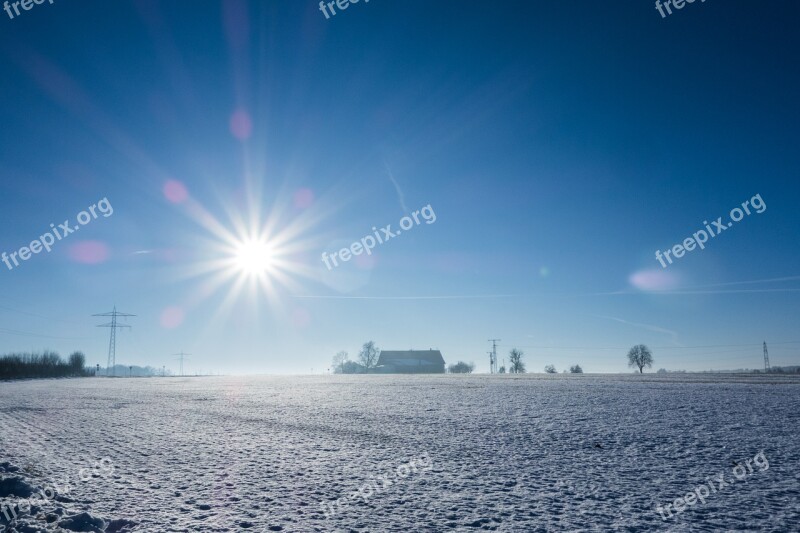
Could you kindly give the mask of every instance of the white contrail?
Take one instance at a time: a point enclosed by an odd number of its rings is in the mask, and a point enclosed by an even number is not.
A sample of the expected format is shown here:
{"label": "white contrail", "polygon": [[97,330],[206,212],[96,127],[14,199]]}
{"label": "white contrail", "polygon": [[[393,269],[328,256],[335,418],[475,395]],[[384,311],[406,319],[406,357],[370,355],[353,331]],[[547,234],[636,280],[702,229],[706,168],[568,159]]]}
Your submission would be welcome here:
{"label": "white contrail", "polygon": [[667,334],[671,336],[671,341],[677,346],[683,346],[677,341],[678,334],[677,332],[658,326],[640,323],[631,322],[620,318],[600,315],[590,315],[596,317],[616,321],[624,324],[643,328],[650,331]]}
{"label": "white contrail", "polygon": [[800,276],[786,276],[786,277],[730,282],[692,286],[672,289],[647,291],[631,289],[625,289],[616,291],[600,293],[594,293],[590,295],[617,295],[636,294],[659,295],[713,294],[745,293],[780,292],[799,292],[800,288],[780,288],[717,290],[704,290],[716,287],[768,283],[775,283],[800,280]]}
{"label": "white contrail", "polygon": [[[716,290],[700,290],[707,288],[720,286],[778,282],[800,280],[800,275],[787,277],[716,284],[695,286],[670,290],[656,291],[644,291],[628,289],[610,292],[575,294],[564,293],[564,296],[636,295],[671,295],[704,294],[751,293],[776,292],[800,292],[800,288],[746,289]],[[423,295],[411,296],[387,296],[383,295],[369,296],[323,295],[292,295],[293,298],[304,299],[341,299],[364,300],[430,300],[475,299],[520,298],[539,296],[533,293],[518,293],[516,294],[488,294],[427,296]],[[642,327],[658,328],[652,330],[673,335],[678,335],[670,330],[644,324],[639,324],[612,317],[597,315],[591,315]]]}
{"label": "white contrail", "polygon": [[514,297],[519,295],[505,294],[497,294],[495,295],[455,295],[433,296],[351,296],[329,295],[292,295],[293,298],[304,299],[347,299],[370,300],[437,300],[460,299],[480,299],[503,298]]}
{"label": "white contrail", "polygon": [[385,160],[384,163],[389,179],[394,186],[397,194],[399,202],[404,213],[408,213],[409,211],[405,202],[404,195],[403,191],[400,189],[399,185],[395,179],[391,170],[388,164]]}
{"label": "white contrail", "polygon": [[684,290],[680,289],[676,290],[652,291],[637,291],[625,290],[610,292],[589,294],[594,296],[613,295],[649,295],[658,296],[704,294],[723,294],[746,293],[760,293],[783,292],[799,292],[800,288],[777,288],[773,289],[744,289],[722,290]]}

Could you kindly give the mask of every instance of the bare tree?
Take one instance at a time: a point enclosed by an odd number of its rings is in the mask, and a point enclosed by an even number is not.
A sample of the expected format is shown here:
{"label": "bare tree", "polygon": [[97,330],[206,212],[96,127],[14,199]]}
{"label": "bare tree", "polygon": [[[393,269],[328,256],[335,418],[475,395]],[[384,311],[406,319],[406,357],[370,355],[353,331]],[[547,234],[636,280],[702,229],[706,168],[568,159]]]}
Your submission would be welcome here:
{"label": "bare tree", "polygon": [[554,374],[558,372],[557,371],[554,365],[547,365],[544,369],[546,373]]}
{"label": "bare tree", "polygon": [[641,344],[632,347],[628,353],[629,367],[638,367],[641,373],[643,373],[643,367],[652,367],[653,361],[652,353],[646,345]]}
{"label": "bare tree", "polygon": [[69,357],[69,365],[72,369],[75,375],[83,375],[85,372],[85,363],[86,359],[84,353],[77,351],[72,353]]}
{"label": "bare tree", "polygon": [[576,364],[576,365],[570,367],[569,371],[571,372],[569,373],[576,373],[580,374],[583,373],[583,369],[579,366],[581,365]]}
{"label": "bare tree", "polygon": [[333,358],[332,364],[334,373],[343,373],[344,366],[347,361],[349,356],[348,352],[344,351],[339,351]]}
{"label": "bare tree", "polygon": [[363,345],[359,355],[359,361],[364,368],[366,373],[368,373],[370,369],[375,367],[377,363],[380,352],[380,350],[372,340]]}
{"label": "bare tree", "polygon": [[525,366],[522,360],[524,353],[520,350],[513,348],[509,353],[510,362],[509,373],[525,373]]}

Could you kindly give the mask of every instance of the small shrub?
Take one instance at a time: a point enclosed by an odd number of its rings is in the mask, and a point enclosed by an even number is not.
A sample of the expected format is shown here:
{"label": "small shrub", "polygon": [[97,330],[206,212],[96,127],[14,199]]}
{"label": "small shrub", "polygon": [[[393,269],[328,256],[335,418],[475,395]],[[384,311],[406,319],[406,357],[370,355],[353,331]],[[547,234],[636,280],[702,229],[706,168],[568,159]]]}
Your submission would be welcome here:
{"label": "small shrub", "polygon": [[471,364],[461,361],[457,362],[459,363],[448,365],[448,373],[459,374],[469,374],[474,371],[475,365]]}

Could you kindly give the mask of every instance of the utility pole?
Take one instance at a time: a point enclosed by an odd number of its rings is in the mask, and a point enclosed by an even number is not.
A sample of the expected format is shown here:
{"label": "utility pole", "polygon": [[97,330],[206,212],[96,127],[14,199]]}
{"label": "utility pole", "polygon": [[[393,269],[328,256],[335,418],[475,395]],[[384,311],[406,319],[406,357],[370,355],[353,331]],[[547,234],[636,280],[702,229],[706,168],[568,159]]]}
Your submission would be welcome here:
{"label": "utility pole", "polygon": [[764,362],[764,367],[765,373],[767,373],[771,372],[771,369],[768,356],[768,353],[767,344],[765,340],[763,344]]}
{"label": "utility pole", "polygon": [[502,340],[500,339],[489,339],[488,342],[492,342],[492,351],[490,354],[490,374],[498,373],[497,364],[496,344]]}
{"label": "utility pole", "polygon": [[182,352],[181,352],[177,354],[172,354],[180,356],[178,359],[180,360],[180,375],[182,376],[184,375],[183,368],[183,364],[185,356],[191,355],[193,354],[189,354]]}
{"label": "utility pole", "polygon": [[99,325],[96,327],[106,327],[110,328],[110,336],[107,369],[106,373],[108,376],[108,369],[111,368],[115,376],[115,369],[116,363],[115,356],[116,330],[119,328],[129,328],[132,326],[117,323],[117,317],[132,317],[137,315],[118,312],[116,311],[116,307],[114,306],[113,311],[108,313],[96,314],[91,316],[95,316],[111,317],[111,322],[106,324]]}

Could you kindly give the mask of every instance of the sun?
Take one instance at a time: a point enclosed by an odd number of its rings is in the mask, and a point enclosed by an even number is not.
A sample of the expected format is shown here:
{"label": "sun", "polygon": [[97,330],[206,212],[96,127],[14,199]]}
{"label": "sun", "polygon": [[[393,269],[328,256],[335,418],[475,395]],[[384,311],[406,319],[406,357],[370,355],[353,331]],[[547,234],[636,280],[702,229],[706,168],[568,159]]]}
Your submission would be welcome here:
{"label": "sun", "polygon": [[275,262],[276,258],[274,249],[268,241],[248,239],[237,244],[233,258],[235,267],[240,273],[255,276],[272,273],[275,267]]}
{"label": "sun", "polygon": [[192,301],[196,305],[219,292],[223,292],[223,299],[218,302],[215,317],[222,317],[232,313],[241,300],[248,300],[256,311],[263,301],[277,315],[285,315],[285,298],[303,290],[302,280],[316,280],[319,274],[319,267],[308,259],[319,246],[319,238],[312,232],[322,216],[309,210],[286,213],[283,207],[288,204],[281,195],[277,195],[273,206],[265,207],[258,193],[250,192],[245,195],[246,204],[233,201],[222,203],[228,220],[218,218],[197,201],[189,199],[186,206],[187,213],[205,232],[200,234],[195,260],[177,276],[200,279],[200,284]]}

